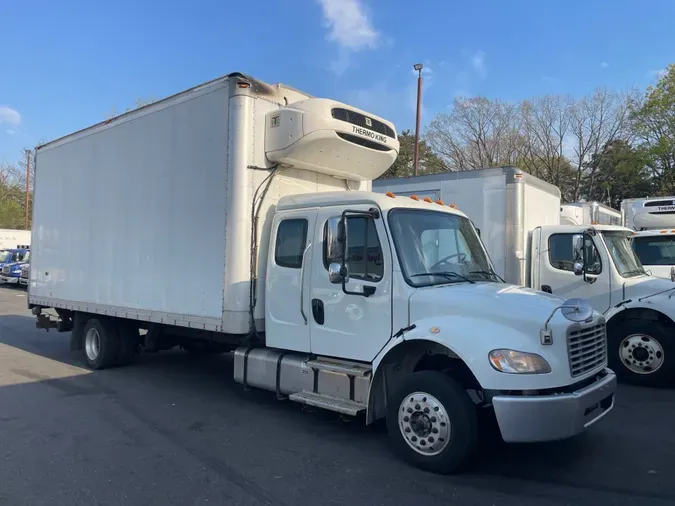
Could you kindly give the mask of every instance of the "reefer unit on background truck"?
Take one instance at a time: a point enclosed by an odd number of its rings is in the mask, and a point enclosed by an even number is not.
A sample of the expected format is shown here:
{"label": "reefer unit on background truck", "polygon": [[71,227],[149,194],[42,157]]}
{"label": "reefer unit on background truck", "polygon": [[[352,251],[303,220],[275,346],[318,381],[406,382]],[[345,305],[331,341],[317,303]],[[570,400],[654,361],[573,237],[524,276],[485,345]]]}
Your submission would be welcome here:
{"label": "reefer unit on background truck", "polygon": [[660,197],[629,199],[624,200],[621,205],[624,226],[636,230],[632,242],[633,248],[644,267],[655,276],[675,280],[675,196],[669,197]]}
{"label": "reefer unit on background truck", "polygon": [[594,202],[580,202],[561,204],[561,224],[582,225],[622,225],[622,216],[621,212],[601,203],[593,201]]}
{"label": "reefer unit on background truck", "polygon": [[[241,74],[232,74],[47,144],[37,149],[34,237],[30,271],[29,302],[41,326],[71,332],[71,343],[93,370],[129,362],[140,349],[233,350],[235,381],[275,392],[278,397],[354,416],[364,414],[366,424],[385,417],[393,446],[412,464],[441,473],[455,470],[471,455],[478,441],[478,411],[493,410],[505,441],[539,441],[571,437],[604,417],[613,407],[616,378],[606,366],[605,318],[583,301],[572,301],[503,283],[495,275],[479,236],[467,216],[448,206],[371,193],[371,182],[394,162],[399,146],[393,124],[357,109],[331,100],[315,98],[281,84],[270,85]],[[132,254],[119,255],[120,245],[133,245]]]}
{"label": "reefer unit on background truck", "polygon": [[624,381],[653,386],[671,385],[675,379],[675,297],[675,283],[651,276],[645,272],[630,246],[632,231],[622,227],[607,225],[560,225],[560,193],[558,188],[514,167],[505,167],[462,172],[455,172],[421,176],[414,178],[374,181],[373,190],[380,192],[392,192],[397,195],[423,195],[457,205],[481,231],[481,237],[494,264],[496,272],[511,283],[553,293],[566,298],[580,297],[589,300],[595,309],[606,317],[609,348],[609,365]]}

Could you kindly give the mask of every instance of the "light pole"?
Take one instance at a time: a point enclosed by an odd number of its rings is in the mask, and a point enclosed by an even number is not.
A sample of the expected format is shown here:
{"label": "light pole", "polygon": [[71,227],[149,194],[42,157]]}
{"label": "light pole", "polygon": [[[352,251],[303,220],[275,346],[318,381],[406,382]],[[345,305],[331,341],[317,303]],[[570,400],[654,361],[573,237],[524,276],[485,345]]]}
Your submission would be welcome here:
{"label": "light pole", "polygon": [[419,137],[420,123],[421,105],[422,83],[422,74],[423,64],[419,63],[414,65],[414,70],[418,72],[417,98],[416,119],[415,144],[414,149],[414,173],[416,177],[419,171],[418,170],[419,158],[418,160],[419,152]]}

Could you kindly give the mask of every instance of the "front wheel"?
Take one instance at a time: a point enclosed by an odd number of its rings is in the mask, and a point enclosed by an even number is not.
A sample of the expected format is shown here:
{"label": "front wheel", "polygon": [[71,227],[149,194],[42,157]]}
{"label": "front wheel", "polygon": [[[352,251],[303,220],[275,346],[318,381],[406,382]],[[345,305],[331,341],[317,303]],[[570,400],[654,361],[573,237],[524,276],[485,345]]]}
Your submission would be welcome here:
{"label": "front wheel", "polygon": [[421,371],[409,375],[389,400],[388,405],[387,424],[389,436],[397,452],[412,465],[432,472],[446,474],[458,471],[468,461],[475,451],[478,439],[476,408],[465,390],[453,379],[444,374],[434,371]]}
{"label": "front wheel", "polygon": [[668,332],[668,328],[656,321],[642,320],[635,319],[622,322],[612,330],[608,336],[608,363],[622,382],[649,387],[663,387],[670,386],[675,379],[675,337]]}

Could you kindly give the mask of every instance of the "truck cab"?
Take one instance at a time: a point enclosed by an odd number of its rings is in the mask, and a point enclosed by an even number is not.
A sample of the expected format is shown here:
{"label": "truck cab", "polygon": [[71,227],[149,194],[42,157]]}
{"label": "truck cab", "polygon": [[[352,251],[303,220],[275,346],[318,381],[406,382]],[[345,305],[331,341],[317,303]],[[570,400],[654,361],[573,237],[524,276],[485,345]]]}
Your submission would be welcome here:
{"label": "truck cab", "polygon": [[672,297],[675,293],[675,282],[649,275],[631,247],[633,231],[623,227],[604,225],[586,226],[561,225],[537,227],[533,230],[531,244],[531,272],[532,286],[565,298],[584,297],[607,319],[607,327],[610,366],[622,377],[634,383],[655,386],[668,386],[675,377],[673,359],[666,359],[666,355],[675,357],[675,348],[672,337],[675,308]]}
{"label": "truck cab", "polygon": [[0,283],[11,284],[18,284],[20,278],[22,266],[28,261],[30,254],[30,250],[26,248],[19,248],[15,249],[10,249],[0,250]]}
{"label": "truck cab", "polygon": [[[406,458],[420,467],[437,470],[454,466],[476,442],[473,430],[478,409],[493,409],[503,438],[509,442],[540,441],[569,437],[601,419],[612,409],[615,375],[606,367],[605,318],[582,302],[567,303],[561,297],[505,283],[496,273],[473,223],[461,212],[440,202],[364,192],[342,192],[281,197],[275,212],[267,266],[265,348],[242,347],[235,352],[235,379],[243,384],[273,390],[295,401],[348,414],[365,413],[368,423],[385,417],[393,440]],[[448,445],[450,419],[462,444]]]}

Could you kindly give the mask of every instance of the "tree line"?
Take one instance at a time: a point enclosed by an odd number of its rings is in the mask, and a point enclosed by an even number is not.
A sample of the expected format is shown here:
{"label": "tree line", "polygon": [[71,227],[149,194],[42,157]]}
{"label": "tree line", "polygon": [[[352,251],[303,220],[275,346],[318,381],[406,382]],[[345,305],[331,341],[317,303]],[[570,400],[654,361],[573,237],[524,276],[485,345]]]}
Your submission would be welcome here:
{"label": "tree line", "polygon": [[[559,187],[565,201],[596,200],[618,208],[622,199],[652,195],[675,195],[675,65],[670,65],[654,85],[644,91],[616,92],[601,88],[582,98],[557,95],[547,95],[513,103],[481,97],[455,99],[451,112],[438,114],[427,127],[419,146],[419,174],[469,170],[510,165],[515,166]],[[407,177],[413,175],[414,134],[407,130],[399,134],[400,156],[382,178]]]}
{"label": "tree line", "polygon": [[[438,114],[427,127],[419,146],[420,174],[473,170],[481,168],[514,165],[560,188],[564,200],[570,202],[582,199],[600,201],[617,209],[625,198],[675,194],[675,64],[669,66],[654,85],[643,91],[617,92],[601,89],[581,98],[557,95],[546,95],[515,103],[482,97],[456,98],[450,112]],[[0,163],[0,228],[24,228],[26,201],[26,153],[17,164]],[[400,155],[381,178],[408,177],[413,175],[414,134],[407,129],[399,134]],[[34,151],[27,151],[31,159],[31,168],[28,205],[30,220],[34,174]],[[139,107],[152,103],[154,99],[138,99],[134,106]],[[107,119],[118,115],[114,110]]]}

